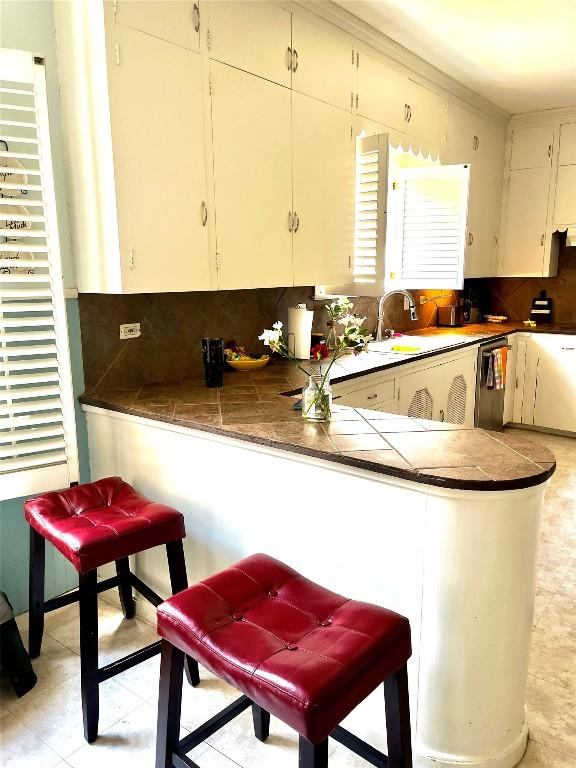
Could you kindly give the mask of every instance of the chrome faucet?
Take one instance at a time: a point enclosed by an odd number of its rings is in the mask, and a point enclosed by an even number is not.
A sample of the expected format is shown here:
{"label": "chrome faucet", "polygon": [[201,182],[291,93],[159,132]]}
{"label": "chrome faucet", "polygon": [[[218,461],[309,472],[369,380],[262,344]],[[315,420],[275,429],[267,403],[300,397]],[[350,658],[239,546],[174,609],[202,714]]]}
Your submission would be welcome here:
{"label": "chrome faucet", "polygon": [[[376,341],[383,341],[383,322],[384,316],[383,312],[386,301],[392,296],[398,294],[402,295],[408,299],[409,305],[410,319],[414,321],[418,320],[418,314],[415,301],[411,293],[403,289],[394,289],[383,294],[379,301],[378,310],[378,319],[376,337]],[[391,337],[393,335],[393,331],[389,331],[387,338]]]}

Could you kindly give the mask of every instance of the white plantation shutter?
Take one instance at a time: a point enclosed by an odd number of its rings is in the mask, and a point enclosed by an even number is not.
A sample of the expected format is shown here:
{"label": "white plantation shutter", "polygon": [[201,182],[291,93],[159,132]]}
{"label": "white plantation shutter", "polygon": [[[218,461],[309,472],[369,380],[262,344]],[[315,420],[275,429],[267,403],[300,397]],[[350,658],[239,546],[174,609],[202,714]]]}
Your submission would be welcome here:
{"label": "white plantation shutter", "polygon": [[383,272],[386,200],[387,195],[388,135],[382,135],[357,140],[356,160],[355,235],[353,280],[355,285],[381,285]]}
{"label": "white plantation shutter", "polygon": [[78,480],[78,464],[73,397],[51,158],[43,61],[27,52],[0,49],[0,500],[65,487]]}
{"label": "white plantation shutter", "polygon": [[406,168],[399,171],[397,192],[400,197],[396,206],[398,215],[394,218],[399,230],[393,287],[414,288],[447,288],[458,289],[463,287],[469,172],[467,164],[426,168]]}

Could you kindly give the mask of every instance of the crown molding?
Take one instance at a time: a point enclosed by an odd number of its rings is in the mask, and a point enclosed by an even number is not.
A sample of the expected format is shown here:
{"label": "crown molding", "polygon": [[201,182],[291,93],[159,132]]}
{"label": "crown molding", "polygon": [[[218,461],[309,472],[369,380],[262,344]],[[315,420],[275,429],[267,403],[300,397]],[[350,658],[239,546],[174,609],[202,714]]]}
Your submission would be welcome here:
{"label": "crown molding", "polygon": [[452,101],[476,108],[483,116],[487,115],[506,125],[511,117],[509,113],[437,68],[433,65],[385,35],[370,25],[330,0],[289,0],[276,3],[291,11],[297,11],[303,9],[345,31],[401,66],[408,69],[411,78],[434,90],[441,90],[444,97],[449,96]]}
{"label": "crown molding", "polygon": [[576,108],[572,107],[565,107],[519,114],[513,115],[511,119],[511,127],[522,125],[540,125],[544,124],[555,125],[568,122],[576,122]]}

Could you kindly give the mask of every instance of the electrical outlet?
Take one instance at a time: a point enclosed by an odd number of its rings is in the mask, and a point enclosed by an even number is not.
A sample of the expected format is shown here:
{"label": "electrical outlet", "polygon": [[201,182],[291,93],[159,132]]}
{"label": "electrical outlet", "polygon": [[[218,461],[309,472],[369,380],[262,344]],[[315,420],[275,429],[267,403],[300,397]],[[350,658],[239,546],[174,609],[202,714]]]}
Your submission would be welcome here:
{"label": "electrical outlet", "polygon": [[137,323],[123,324],[120,325],[120,338],[121,340],[140,337],[141,335],[140,322]]}

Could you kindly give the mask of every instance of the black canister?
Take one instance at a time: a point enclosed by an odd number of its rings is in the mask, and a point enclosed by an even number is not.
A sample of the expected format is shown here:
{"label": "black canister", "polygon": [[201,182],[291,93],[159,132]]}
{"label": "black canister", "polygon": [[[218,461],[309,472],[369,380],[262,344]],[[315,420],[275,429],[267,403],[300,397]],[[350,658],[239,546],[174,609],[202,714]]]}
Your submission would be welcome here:
{"label": "black canister", "polygon": [[206,387],[221,387],[223,384],[223,374],[224,348],[223,339],[219,338],[204,338],[202,341],[203,363],[204,363]]}

